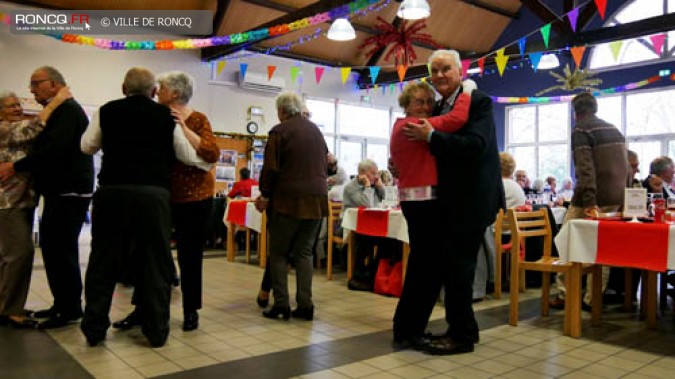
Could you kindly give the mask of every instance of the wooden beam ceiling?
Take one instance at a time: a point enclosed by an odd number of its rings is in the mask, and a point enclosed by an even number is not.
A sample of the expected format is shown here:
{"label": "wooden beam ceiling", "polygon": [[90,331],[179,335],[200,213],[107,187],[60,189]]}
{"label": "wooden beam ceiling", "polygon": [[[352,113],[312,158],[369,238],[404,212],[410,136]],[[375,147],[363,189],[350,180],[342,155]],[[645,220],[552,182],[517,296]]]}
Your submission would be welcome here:
{"label": "wooden beam ceiling", "polygon": [[493,13],[513,19],[517,19],[520,17],[519,13],[512,13],[500,8],[483,2],[479,0],[459,0],[465,3],[479,8],[487,11]]}
{"label": "wooden beam ceiling", "polygon": [[216,11],[214,15],[213,22],[212,35],[215,36],[221,25],[227,12],[227,10],[232,0],[217,0],[217,6]]}

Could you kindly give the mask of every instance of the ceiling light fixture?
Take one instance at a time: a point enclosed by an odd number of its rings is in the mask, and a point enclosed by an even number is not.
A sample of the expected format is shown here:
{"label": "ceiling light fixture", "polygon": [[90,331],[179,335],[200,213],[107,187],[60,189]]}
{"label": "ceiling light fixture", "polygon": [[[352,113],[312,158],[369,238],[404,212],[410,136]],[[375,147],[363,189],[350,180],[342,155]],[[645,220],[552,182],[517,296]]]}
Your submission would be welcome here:
{"label": "ceiling light fixture", "polygon": [[401,4],[397,13],[397,16],[402,19],[415,20],[429,17],[430,13],[430,6],[426,0],[404,0]]}
{"label": "ceiling light fixture", "polygon": [[339,41],[343,41],[352,40],[356,38],[355,30],[349,21],[345,18],[337,18],[333,23],[329,29],[327,34],[327,38],[331,40]]}

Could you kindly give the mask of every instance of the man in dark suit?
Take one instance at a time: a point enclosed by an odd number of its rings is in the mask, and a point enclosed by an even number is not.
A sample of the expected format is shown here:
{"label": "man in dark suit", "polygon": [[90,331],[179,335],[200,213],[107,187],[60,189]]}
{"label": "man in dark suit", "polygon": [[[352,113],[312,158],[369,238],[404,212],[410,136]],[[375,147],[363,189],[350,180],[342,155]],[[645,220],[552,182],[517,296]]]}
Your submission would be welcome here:
{"label": "man in dark suit", "polygon": [[[43,259],[50,289],[54,299],[53,307],[34,313],[35,318],[48,318],[39,324],[37,328],[46,329],[62,327],[82,317],[81,301],[82,283],[79,261],[78,239],[93,192],[93,158],[80,152],[79,141],[88,124],[88,118],[80,105],[73,99],[68,99],[57,108],[49,119],[43,132],[36,138],[32,152],[24,158],[16,162],[0,164],[0,181],[16,172],[31,172],[35,180],[34,184],[36,192],[43,197],[44,205],[40,229],[40,241]],[[61,88],[67,85],[61,73],[52,67],[44,66],[35,70],[31,77],[30,88],[37,102],[46,106]]]}
{"label": "man in dark suit", "polygon": [[[437,294],[442,284],[445,288],[446,319],[450,327],[444,336],[427,341],[408,337],[408,343],[434,354],[445,355],[472,352],[478,339],[478,326],[472,309],[472,287],[479,248],[485,228],[494,221],[499,208],[504,206],[504,192],[501,177],[491,99],[481,91],[473,91],[468,120],[464,128],[453,134],[434,131],[430,123],[424,120],[419,124],[407,124],[405,133],[410,138],[427,141],[431,152],[436,157],[438,180],[436,195],[440,204],[444,234],[438,236],[438,251],[433,258],[409,264],[405,286],[394,321],[395,341],[397,325],[419,309],[430,310],[433,304],[418,304],[419,291],[414,284],[409,285],[410,280],[424,282],[421,288],[430,288]],[[443,98],[435,105],[434,116],[450,112],[461,89],[461,61],[457,51],[439,50],[430,55],[432,85]],[[467,182],[479,184],[471,187],[460,184]],[[416,259],[411,253],[411,261]],[[433,282],[431,288],[427,281]]]}

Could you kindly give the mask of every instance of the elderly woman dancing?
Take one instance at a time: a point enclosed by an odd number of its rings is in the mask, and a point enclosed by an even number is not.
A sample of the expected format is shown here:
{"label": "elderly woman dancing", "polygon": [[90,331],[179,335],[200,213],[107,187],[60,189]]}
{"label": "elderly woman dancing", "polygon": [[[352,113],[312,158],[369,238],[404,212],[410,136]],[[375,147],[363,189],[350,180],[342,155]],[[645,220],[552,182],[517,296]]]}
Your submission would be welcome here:
{"label": "elderly woman dancing", "polygon": [[[29,173],[18,173],[8,179],[0,182],[0,324],[12,326],[16,328],[34,328],[38,322],[27,316],[28,312],[24,310],[31,278],[34,249],[32,238],[33,217],[37,199],[32,188]],[[35,138],[43,130],[46,121],[54,110],[65,100],[71,97],[68,87],[63,87],[57,95],[36,117],[24,119],[23,109],[15,93],[7,91],[0,92],[0,155],[0,162],[14,162],[26,156]]]}

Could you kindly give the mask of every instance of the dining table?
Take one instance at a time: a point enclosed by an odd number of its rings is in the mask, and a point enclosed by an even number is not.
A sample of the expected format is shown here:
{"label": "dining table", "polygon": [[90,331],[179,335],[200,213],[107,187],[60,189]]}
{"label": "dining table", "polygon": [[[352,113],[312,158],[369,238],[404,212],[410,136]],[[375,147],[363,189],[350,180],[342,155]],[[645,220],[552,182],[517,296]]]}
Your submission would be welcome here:
{"label": "dining table", "polygon": [[354,265],[354,233],[378,237],[383,237],[395,239],[403,242],[403,255],[402,260],[403,278],[405,278],[407,263],[410,252],[409,240],[407,223],[402,211],[400,209],[370,208],[359,207],[361,208],[349,208],[344,210],[342,220],[343,236],[343,240],[347,242],[348,248],[348,258],[347,275],[348,281],[352,277]]}
{"label": "dining table", "polygon": [[244,227],[246,234],[246,242],[245,247],[246,251],[247,263],[250,255],[250,234],[251,230],[259,233],[258,240],[259,265],[264,268],[266,264],[267,254],[267,242],[266,211],[260,212],[256,209],[252,199],[243,199],[241,200],[230,200],[227,205],[224,216],[223,221],[227,227],[227,241],[226,248],[228,261],[235,261],[235,256],[234,237],[237,226]]}
{"label": "dining table", "polygon": [[[582,266],[591,264],[596,265],[642,269],[645,273],[646,285],[641,302],[645,305],[648,327],[652,328],[656,327],[656,279],[657,273],[675,268],[675,225],[668,223],[654,223],[649,220],[645,222],[629,222],[620,218],[612,219],[573,219],[564,224],[555,239],[561,261],[574,264],[571,273],[572,289],[567,291],[567,299],[573,306],[570,316],[570,326],[569,335],[576,337],[581,336],[581,282]],[[598,325],[602,310],[601,281],[593,280],[592,325]]]}

